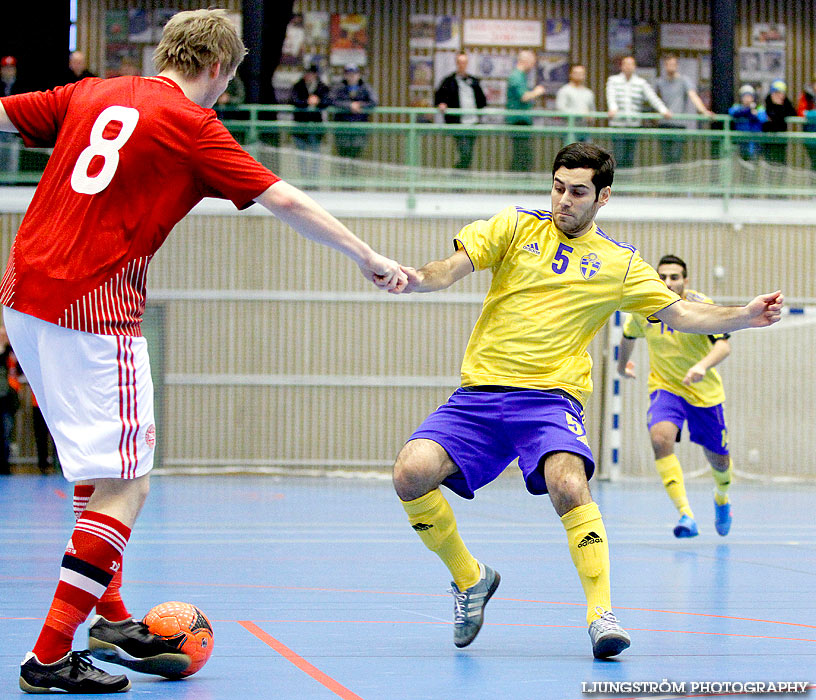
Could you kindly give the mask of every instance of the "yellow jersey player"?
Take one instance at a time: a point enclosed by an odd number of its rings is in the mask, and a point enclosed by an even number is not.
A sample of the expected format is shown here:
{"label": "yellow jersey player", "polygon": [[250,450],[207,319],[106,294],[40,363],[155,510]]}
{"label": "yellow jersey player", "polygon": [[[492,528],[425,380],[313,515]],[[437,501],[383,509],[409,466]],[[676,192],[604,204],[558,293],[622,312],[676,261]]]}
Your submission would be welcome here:
{"label": "yellow jersey player", "polygon": [[[669,496],[682,516],[673,531],[677,538],[698,536],[698,529],[686,493],[681,465],[674,452],[674,445],[679,439],[684,423],[688,422],[689,440],[702,446],[715,480],[715,528],[722,537],[728,534],[732,520],[728,492],[732,476],[732,469],[728,446],[728,436],[723,409],[725,397],[722,381],[714,367],[731,354],[727,334],[693,334],[680,332],[666,323],[651,324],[642,315],[632,314],[625,320],[622,340],[618,349],[618,372],[624,377],[635,378],[634,364],[630,359],[636,338],[646,337],[651,365],[648,381],[650,400],[647,422],[658,473]],[[686,263],[676,255],[666,255],[658,262],[657,273],[668,287],[682,298],[708,304],[712,303],[708,297],[689,289]]]}
{"label": "yellow jersey player", "polygon": [[[592,390],[589,343],[616,309],[639,313],[688,332],[713,333],[774,324],[781,316],[781,292],[758,297],[744,307],[729,308],[683,300],[666,286],[632,246],[617,242],[600,230],[593,219],[610,198],[614,169],[613,156],[592,144],[574,143],[564,147],[554,161],[550,211],[508,207],[491,218],[466,225],[454,239],[455,253],[446,259],[430,262],[420,269],[406,268],[406,292],[428,292],[443,289],[476,270],[491,269],[493,281],[466,349],[461,374],[462,386],[415,431],[397,456],[393,476],[395,488],[411,525],[426,546],[438,555],[453,576],[455,646],[469,645],[482,627],[484,607],[499,585],[499,573],[470,554],[460,537],[452,509],[439,488],[442,484],[465,499],[493,480],[517,457],[529,493],[548,494],[565,528],[569,550],[586,596],[588,629],[595,658],[613,657],[628,647],[631,640],[612,612],[607,534],[597,505],[593,502],[588,483],[595,465],[584,428],[583,407]],[[436,342],[445,342],[444,332],[436,332]]]}

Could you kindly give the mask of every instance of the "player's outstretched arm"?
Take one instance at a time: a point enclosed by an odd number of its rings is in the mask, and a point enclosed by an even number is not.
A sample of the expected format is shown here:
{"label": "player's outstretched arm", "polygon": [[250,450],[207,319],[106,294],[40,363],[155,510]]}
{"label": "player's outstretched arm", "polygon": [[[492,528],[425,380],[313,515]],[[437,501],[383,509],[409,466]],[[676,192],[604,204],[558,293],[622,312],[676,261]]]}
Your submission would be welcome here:
{"label": "player's outstretched arm", "polygon": [[390,291],[399,291],[406,285],[407,277],[397,262],[378,254],[354,234],[344,225],[305,193],[283,181],[278,181],[254,200],[260,204],[304,237],[337,250],[351,258],[359,267],[364,277],[380,288]]}
{"label": "player's outstretched arm", "polygon": [[627,378],[636,378],[634,362],[629,361],[634,348],[635,342],[634,338],[623,337],[618,347],[617,373],[621,376]]}
{"label": "player's outstretched arm", "polygon": [[447,259],[430,262],[419,269],[406,267],[402,268],[407,277],[407,283],[403,289],[398,290],[398,293],[425,292],[431,292],[446,288],[473,271],[473,265],[464,249],[460,249]]}
{"label": "player's outstretched arm", "polygon": [[717,365],[730,355],[730,345],[727,339],[721,338],[716,340],[712,348],[707,355],[689,369],[682,381],[683,385],[687,385],[701,381],[705,376],[708,370]]}
{"label": "player's outstretched arm", "polygon": [[0,102],[0,131],[9,132],[16,132],[18,131],[9,118],[7,113],[4,108],[1,99]]}
{"label": "player's outstretched arm", "polygon": [[780,290],[770,294],[760,295],[744,306],[738,307],[726,307],[684,300],[680,300],[652,315],[676,330],[691,333],[707,334],[724,333],[749,328],[758,328],[770,326],[780,320],[784,299]]}

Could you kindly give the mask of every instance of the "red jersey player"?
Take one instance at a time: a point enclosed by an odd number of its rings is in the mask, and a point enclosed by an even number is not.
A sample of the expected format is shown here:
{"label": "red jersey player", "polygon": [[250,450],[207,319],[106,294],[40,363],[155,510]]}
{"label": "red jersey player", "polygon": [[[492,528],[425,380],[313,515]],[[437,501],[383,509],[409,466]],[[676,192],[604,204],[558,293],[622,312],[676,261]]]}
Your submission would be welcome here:
{"label": "red jersey player", "polygon": [[25,94],[0,100],[0,131],[18,131],[29,146],[53,147],[52,155],[14,242],[0,292],[8,334],[55,439],[66,478],[77,483],[74,501],[77,522],[63,558],[56,593],[39,638],[21,666],[20,687],[27,692],[115,693],[131,687],[125,675],[110,675],[94,667],[85,654],[71,651],[74,632],[96,606],[89,644],[93,655],[144,672],[172,676],[185,669],[189,660],[130,617],[120,597],[122,554],[147,493],[156,436],[147,346],[140,333],[147,265],[174,225],[203,197],[225,197],[241,209],[257,201],[307,238],[339,250],[357,263],[365,277],[384,290],[399,291],[407,280],[397,263],[378,254],[311,199],[260,165],[239,147],[210,109],[230,81],[247,50],[223,10],[179,12],[167,24],[154,58],[160,74],[154,77],[91,78],[46,92]]}

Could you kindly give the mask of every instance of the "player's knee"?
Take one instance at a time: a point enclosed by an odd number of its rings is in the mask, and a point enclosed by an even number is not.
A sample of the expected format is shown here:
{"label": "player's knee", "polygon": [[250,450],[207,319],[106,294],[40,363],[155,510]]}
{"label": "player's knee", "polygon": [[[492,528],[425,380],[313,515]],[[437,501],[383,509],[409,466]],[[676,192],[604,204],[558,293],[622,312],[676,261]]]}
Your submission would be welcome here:
{"label": "player's knee", "polygon": [[400,452],[394,465],[392,478],[395,490],[400,499],[404,501],[413,500],[424,495],[439,485],[439,480],[435,476],[432,463],[424,454],[409,442]]}
{"label": "player's knee", "polygon": [[651,436],[652,445],[655,457],[658,459],[669,456],[673,453],[674,445],[674,439],[668,436],[659,434]]}
{"label": "player's knee", "polygon": [[557,512],[560,516],[576,507],[591,501],[583,460],[579,459],[556,460],[552,462],[548,460],[545,467],[545,476],[548,493]]}

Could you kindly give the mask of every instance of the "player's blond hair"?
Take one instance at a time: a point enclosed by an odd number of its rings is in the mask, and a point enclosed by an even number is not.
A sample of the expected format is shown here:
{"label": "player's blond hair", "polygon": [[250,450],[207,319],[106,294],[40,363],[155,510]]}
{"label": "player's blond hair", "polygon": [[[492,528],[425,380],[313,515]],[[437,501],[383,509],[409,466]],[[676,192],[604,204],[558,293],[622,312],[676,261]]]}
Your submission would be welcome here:
{"label": "player's blond hair", "polygon": [[247,52],[235,26],[224,9],[205,10],[184,11],[176,14],[165,24],[160,42],[154,52],[154,63],[159,72],[169,69],[176,70],[186,77],[195,78],[204,70],[220,62],[223,72],[232,72],[239,64]]}

